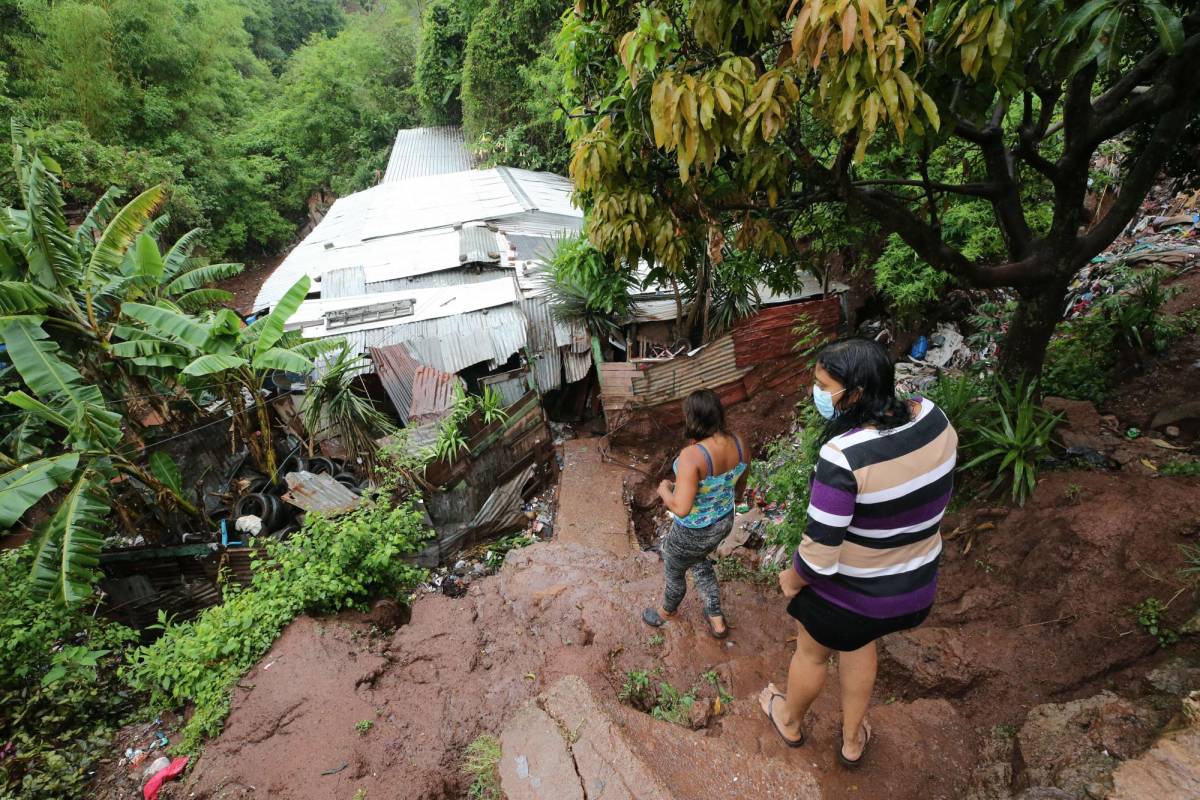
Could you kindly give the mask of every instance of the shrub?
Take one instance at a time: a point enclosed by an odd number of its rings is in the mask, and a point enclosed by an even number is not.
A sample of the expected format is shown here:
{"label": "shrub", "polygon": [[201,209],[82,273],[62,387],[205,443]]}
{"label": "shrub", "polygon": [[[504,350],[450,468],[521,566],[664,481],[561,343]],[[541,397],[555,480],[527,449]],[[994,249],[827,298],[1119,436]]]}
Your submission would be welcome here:
{"label": "shrub", "polygon": [[110,738],[129,710],[129,695],[117,678],[116,667],[123,649],[136,638],[132,629],[91,616],[86,609],[35,599],[28,586],[29,554],[19,550],[0,553],[0,709],[0,795],[6,798],[71,798],[84,796],[91,766],[110,749]]}
{"label": "shrub", "polygon": [[229,689],[243,673],[267,652],[285,625],[302,612],[332,612],[353,607],[374,596],[398,596],[424,579],[426,573],[406,560],[427,536],[420,514],[409,501],[394,507],[389,501],[401,478],[392,461],[381,465],[382,486],[353,511],[334,519],[309,514],[303,530],[284,542],[267,542],[266,559],[256,563],[251,587],[241,591],[226,585],[224,604],[206,610],[193,623],[173,624],[160,617],[163,634],[155,643],[134,650],[124,674],[130,684],[149,693],[152,708],[176,708],[193,703],[195,711],[184,729],[180,749],[193,751],[202,739],[218,733],[229,708]]}
{"label": "shrub", "polygon": [[769,446],[764,461],[755,463],[758,468],[753,477],[755,487],[763,491],[768,502],[786,506],[782,520],[770,526],[767,533],[767,542],[772,545],[780,545],[789,553],[798,547],[807,523],[807,512],[813,474],[820,448],[820,438],[825,424],[812,404],[806,400],[799,403],[797,412],[803,427],[793,436],[780,438]]}
{"label": "shrub", "polygon": [[1093,316],[1079,319],[1063,326],[1061,334],[1051,340],[1047,348],[1042,379],[1045,394],[1098,403],[1105,401],[1111,390],[1112,371],[1116,362],[1113,330],[1102,317]]}
{"label": "shrub", "polygon": [[984,410],[988,418],[998,420],[998,424],[980,424],[964,446],[973,457],[962,469],[982,468],[993,473],[992,491],[1007,483],[1011,486],[1012,499],[1022,506],[1035,489],[1039,463],[1048,452],[1051,434],[1060,417],[1044,410],[1037,403],[1036,384],[1020,382],[1015,387],[996,379],[996,397]]}

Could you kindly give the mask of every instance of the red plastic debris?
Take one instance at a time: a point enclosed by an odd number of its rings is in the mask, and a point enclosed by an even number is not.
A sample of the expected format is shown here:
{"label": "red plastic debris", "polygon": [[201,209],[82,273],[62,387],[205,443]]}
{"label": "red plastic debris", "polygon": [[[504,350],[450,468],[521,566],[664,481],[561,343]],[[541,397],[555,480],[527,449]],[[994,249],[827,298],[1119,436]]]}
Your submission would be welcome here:
{"label": "red plastic debris", "polygon": [[187,765],[189,758],[185,756],[173,759],[169,765],[153,775],[143,788],[144,800],[157,800],[159,790],[164,782],[181,774]]}

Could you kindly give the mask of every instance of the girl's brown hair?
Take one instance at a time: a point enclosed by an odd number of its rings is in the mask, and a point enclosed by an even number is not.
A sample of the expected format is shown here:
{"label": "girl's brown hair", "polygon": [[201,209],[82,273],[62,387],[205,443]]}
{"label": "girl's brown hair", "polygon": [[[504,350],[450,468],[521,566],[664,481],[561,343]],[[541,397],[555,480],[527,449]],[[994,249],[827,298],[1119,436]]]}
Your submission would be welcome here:
{"label": "girl's brown hair", "polygon": [[685,400],[683,406],[685,426],[685,435],[689,438],[697,441],[708,437],[718,432],[725,432],[725,418],[722,404],[716,393],[708,389],[701,389],[690,394]]}

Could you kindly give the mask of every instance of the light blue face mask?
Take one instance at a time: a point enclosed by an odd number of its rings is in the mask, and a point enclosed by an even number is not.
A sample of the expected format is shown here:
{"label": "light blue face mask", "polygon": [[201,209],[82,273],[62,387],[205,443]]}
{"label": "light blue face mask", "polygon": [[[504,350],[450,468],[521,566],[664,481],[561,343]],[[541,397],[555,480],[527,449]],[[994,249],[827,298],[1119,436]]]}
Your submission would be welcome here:
{"label": "light blue face mask", "polygon": [[839,413],[834,404],[834,397],[843,393],[845,389],[840,390],[834,393],[821,389],[815,383],[813,386],[813,394],[814,404],[819,413],[826,419],[834,419]]}

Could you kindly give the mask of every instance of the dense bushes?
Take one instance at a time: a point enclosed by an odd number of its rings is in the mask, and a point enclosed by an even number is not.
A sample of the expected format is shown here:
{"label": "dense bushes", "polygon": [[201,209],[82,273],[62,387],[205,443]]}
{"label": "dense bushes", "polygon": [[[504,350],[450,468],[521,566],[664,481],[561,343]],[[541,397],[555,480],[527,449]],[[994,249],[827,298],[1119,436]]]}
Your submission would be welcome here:
{"label": "dense bushes", "polygon": [[426,6],[422,19],[421,40],[417,59],[415,82],[423,123],[427,125],[458,124],[462,118],[461,90],[463,62],[469,33],[474,20],[486,0],[433,0]]}
{"label": "dense bushes", "polygon": [[195,710],[183,732],[180,749],[192,750],[205,738],[218,733],[229,708],[229,691],[233,683],[268,650],[285,625],[299,613],[339,611],[375,596],[399,596],[422,579],[425,573],[405,559],[416,552],[425,535],[421,514],[408,502],[393,507],[390,499],[400,477],[392,461],[383,466],[383,474],[392,476],[356,510],[333,520],[312,516],[302,531],[285,542],[269,542],[265,561],[255,571],[252,586],[239,592],[227,586],[224,604],[208,609],[194,622],[173,625],[164,619],[163,635],[154,643],[134,651],[123,674],[132,686],[149,693],[152,708],[178,708],[191,703]]}
{"label": "dense bushes", "polygon": [[129,692],[118,679],[116,669],[124,648],[136,637],[130,629],[90,616],[91,608],[72,608],[35,598],[28,588],[29,559],[27,551],[0,551],[0,691],[0,795],[6,798],[72,798],[85,796],[89,770],[98,758],[107,754],[111,733],[129,711]]}
{"label": "dense bushes", "polygon": [[[382,167],[396,128],[416,124],[416,101],[411,88],[418,31],[415,0],[378,2],[345,16],[336,0],[115,0],[105,3],[0,0],[0,125],[6,132],[10,117],[26,121],[41,152],[62,164],[67,201],[83,203],[114,185],[132,193],[165,181],[172,189],[168,211],[177,232],[193,227],[207,228],[206,244],[213,255],[274,249],[290,240],[312,191],[327,188],[342,193],[371,185],[374,170]],[[0,181],[0,204],[13,200],[12,189]]]}
{"label": "dense bushes", "polygon": [[468,36],[462,74],[462,113],[465,136],[481,145],[486,161],[564,173],[570,150],[559,116],[555,113],[561,92],[561,78],[554,56],[554,41],[566,4],[557,0],[490,0],[475,19]]}

